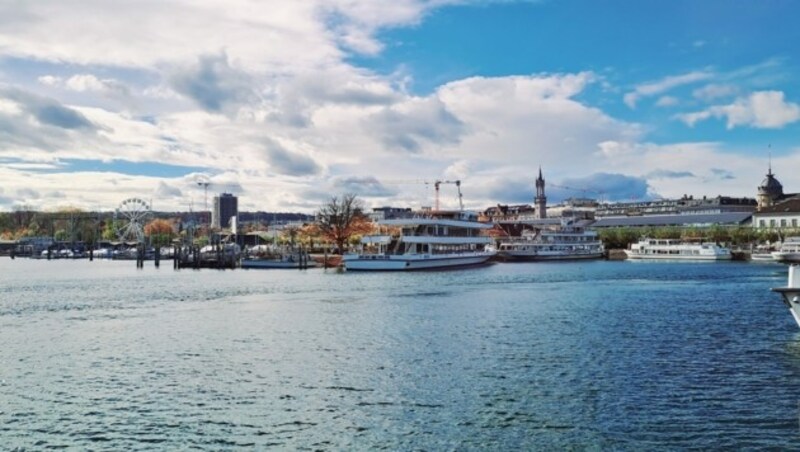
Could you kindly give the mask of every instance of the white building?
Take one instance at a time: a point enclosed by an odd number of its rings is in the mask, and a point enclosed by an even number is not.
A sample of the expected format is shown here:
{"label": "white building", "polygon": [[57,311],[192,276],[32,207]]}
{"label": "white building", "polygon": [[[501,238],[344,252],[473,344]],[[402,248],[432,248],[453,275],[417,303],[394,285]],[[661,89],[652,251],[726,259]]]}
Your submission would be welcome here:
{"label": "white building", "polygon": [[796,229],[800,228],[800,196],[786,199],[764,207],[753,213],[752,222],[754,228],[759,229]]}

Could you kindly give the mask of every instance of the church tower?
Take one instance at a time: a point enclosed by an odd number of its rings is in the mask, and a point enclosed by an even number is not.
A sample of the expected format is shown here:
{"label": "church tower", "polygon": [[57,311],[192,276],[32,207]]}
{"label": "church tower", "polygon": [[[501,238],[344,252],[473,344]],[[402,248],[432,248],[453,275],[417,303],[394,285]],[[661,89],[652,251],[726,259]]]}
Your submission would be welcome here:
{"label": "church tower", "polygon": [[541,167],[539,169],[539,175],[535,182],[536,190],[535,204],[536,206],[536,215],[538,219],[542,219],[546,218],[546,207],[545,184],[545,180],[543,179]]}
{"label": "church tower", "polygon": [[774,203],[782,198],[784,194],[782,185],[774,176],[771,170],[771,161],[765,178],[758,188],[757,203],[758,201],[758,209],[761,210],[762,208],[772,206]]}

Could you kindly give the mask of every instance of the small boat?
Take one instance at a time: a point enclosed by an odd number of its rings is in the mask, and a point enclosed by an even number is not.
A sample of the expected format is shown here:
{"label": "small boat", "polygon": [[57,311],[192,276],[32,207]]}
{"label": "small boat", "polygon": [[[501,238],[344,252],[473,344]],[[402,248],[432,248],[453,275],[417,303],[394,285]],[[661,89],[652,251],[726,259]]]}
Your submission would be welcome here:
{"label": "small boat", "polygon": [[631,245],[630,249],[624,251],[629,259],[685,260],[698,260],[707,261],[728,260],[732,260],[732,253],[728,248],[720,246],[714,243],[696,243],[686,242],[675,239],[657,239],[645,238]]}
{"label": "small boat", "polygon": [[501,258],[513,260],[561,260],[594,259],[603,257],[605,251],[596,231],[589,231],[565,220],[557,230],[543,230],[536,233],[525,233],[521,236],[501,240],[498,254]]}
{"label": "small boat", "polygon": [[780,262],[800,262],[800,237],[788,237],[781,245],[779,250],[771,253],[773,259]]}
{"label": "small boat", "polygon": [[493,240],[490,236],[481,235],[481,231],[491,229],[493,225],[477,222],[477,213],[462,211],[435,211],[421,211],[408,218],[390,219],[378,221],[379,225],[398,229],[398,234],[368,235],[362,238],[363,251],[344,255],[343,262],[345,269],[349,271],[400,271],[454,268],[486,264],[497,252],[492,245]]}
{"label": "small boat", "polygon": [[781,294],[784,302],[789,309],[799,327],[800,325],[800,267],[796,265],[789,266],[788,281],[787,287],[777,288],[773,288],[772,291],[777,292]]}
{"label": "small boat", "polygon": [[247,250],[247,255],[241,260],[241,268],[248,269],[303,269],[316,266],[317,264],[305,251],[297,248],[283,248],[273,247],[266,245],[260,245]]}
{"label": "small boat", "polygon": [[775,263],[776,261],[771,254],[775,250],[767,245],[761,245],[752,250],[750,254],[750,261],[757,263]]}

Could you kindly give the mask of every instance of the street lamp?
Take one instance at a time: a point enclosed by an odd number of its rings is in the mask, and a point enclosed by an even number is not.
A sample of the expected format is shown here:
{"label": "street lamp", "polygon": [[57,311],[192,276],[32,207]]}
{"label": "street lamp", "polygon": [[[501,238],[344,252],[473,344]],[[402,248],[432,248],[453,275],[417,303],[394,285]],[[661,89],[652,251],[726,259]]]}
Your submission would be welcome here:
{"label": "street lamp", "polygon": [[210,187],[210,182],[206,181],[199,181],[198,180],[197,185],[203,187],[204,191],[204,216],[206,211],[207,212],[208,212],[207,201],[207,192],[209,185]]}

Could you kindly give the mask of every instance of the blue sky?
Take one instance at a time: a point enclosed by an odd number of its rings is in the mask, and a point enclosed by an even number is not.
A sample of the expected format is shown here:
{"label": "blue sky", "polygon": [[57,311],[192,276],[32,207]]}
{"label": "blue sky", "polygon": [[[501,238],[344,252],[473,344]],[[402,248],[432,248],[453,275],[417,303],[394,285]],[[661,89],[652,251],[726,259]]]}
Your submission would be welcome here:
{"label": "blue sky", "polygon": [[213,190],[238,192],[243,209],[312,211],[334,192],[355,191],[370,205],[422,205],[431,203],[418,181],[461,178],[468,206],[479,208],[502,202],[533,201],[533,180],[540,164],[551,187],[551,202],[570,195],[569,186],[594,192],[607,201],[679,196],[683,194],[753,196],[772,152],[774,169],[789,192],[800,188],[800,93],[797,88],[800,3],[788,1],[664,1],[318,0],[300,3],[248,0],[143,3],[134,1],[97,2],[43,0],[0,7],[0,178],[0,210],[25,205],[41,208],[77,207],[110,210],[127,197],[153,198],[167,208],[184,209],[202,197],[196,180],[210,180]]}

